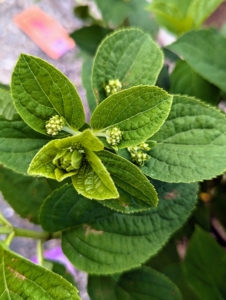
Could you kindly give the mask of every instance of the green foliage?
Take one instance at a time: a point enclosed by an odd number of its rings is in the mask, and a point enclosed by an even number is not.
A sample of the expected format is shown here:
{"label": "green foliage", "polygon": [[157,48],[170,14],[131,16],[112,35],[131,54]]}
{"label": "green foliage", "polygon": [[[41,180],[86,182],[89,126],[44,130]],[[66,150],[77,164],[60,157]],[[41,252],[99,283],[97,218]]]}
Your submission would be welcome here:
{"label": "green foliage", "polygon": [[122,84],[122,88],[124,89],[141,84],[147,84],[151,85],[155,84],[156,80],[161,69],[162,68],[163,58],[162,52],[149,35],[135,29],[128,29],[124,30],[121,30],[114,33],[105,39],[99,47],[96,54],[93,67],[92,82],[93,91],[96,99],[99,102],[103,101],[106,97],[106,93],[103,87],[110,79],[118,79]]}
{"label": "green foliage", "polygon": [[190,241],[187,252],[184,264],[184,269],[187,281],[199,299],[203,299],[210,300],[214,299],[221,300],[225,299],[226,295],[226,288],[225,284],[226,272],[226,254],[225,252],[210,235],[210,234],[197,227],[195,232]]}
{"label": "green foliage", "polygon": [[12,102],[12,99],[10,95],[10,92],[2,88],[0,88],[0,115],[2,115],[5,119],[12,120],[13,116],[16,112],[16,111]]}
{"label": "green foliage", "polygon": [[226,59],[224,50],[226,46],[226,39],[217,32],[213,30],[201,30],[189,32],[184,35],[175,42],[167,47],[171,50],[182,56],[189,66],[202,77],[211,83],[215,85],[224,91],[226,91],[225,83],[226,79]]}
{"label": "green foliage", "polygon": [[174,33],[179,35],[193,29],[198,29],[205,19],[207,19],[224,0],[182,0],[184,1],[176,0],[170,0],[166,1],[160,0],[153,0],[149,8],[156,16],[159,23]]}
{"label": "green foliage", "polygon": [[92,300],[99,300],[101,295],[103,299],[114,300],[143,300],[145,295],[146,300],[158,299],[177,300],[182,300],[182,297],[178,289],[167,277],[160,273],[150,268],[146,267],[142,267],[121,275],[119,279],[117,280],[110,276],[94,276],[90,275],[88,283],[88,292]]}
{"label": "green foliage", "polygon": [[1,299],[24,299],[28,298],[39,299],[58,299],[60,300],[73,299],[77,300],[81,299],[77,294],[77,289],[60,276],[53,273],[44,268],[35,265],[29,261],[16,254],[12,252],[1,241],[0,246],[0,258],[1,262],[0,273],[0,294]]}
{"label": "green foliage", "polygon": [[183,96],[174,96],[172,107],[168,118],[159,131],[151,138],[158,142],[149,152],[151,159],[147,161],[142,169],[143,173],[150,177],[168,182],[189,182],[212,178],[220,174],[225,171],[225,146],[223,146],[226,142],[225,130],[226,122],[225,116],[220,112],[195,99]]}
{"label": "green foliage", "polygon": [[195,97],[199,99],[207,102],[214,105],[218,104],[220,96],[220,92],[218,88],[211,84],[206,80],[199,75],[184,61],[180,60],[177,63],[175,68],[170,77],[170,82],[171,84],[170,89],[170,93],[175,94],[182,94]]}

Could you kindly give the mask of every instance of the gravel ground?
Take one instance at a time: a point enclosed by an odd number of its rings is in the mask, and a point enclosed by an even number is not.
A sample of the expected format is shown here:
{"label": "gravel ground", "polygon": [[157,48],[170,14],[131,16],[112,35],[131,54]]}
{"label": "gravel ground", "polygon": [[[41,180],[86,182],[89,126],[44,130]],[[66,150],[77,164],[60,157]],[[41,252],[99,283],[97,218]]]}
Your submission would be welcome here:
{"label": "gravel ground", "polygon": [[[64,28],[70,33],[82,26],[81,21],[76,19],[73,14],[73,8],[75,5],[75,0],[66,0],[68,1],[56,0],[53,1],[49,0],[37,1],[27,0],[0,0],[0,60],[1,64],[0,75],[0,83],[9,84],[11,79],[11,74],[20,53],[24,53],[37,56],[46,60],[62,71],[75,85],[86,107],[85,93],[81,85],[80,73],[81,69],[81,61],[78,57],[78,50],[76,47],[57,60],[52,60],[36,46],[33,41],[22,32],[19,28],[15,26],[12,20],[14,16],[30,6],[34,5],[38,6],[64,26]],[[14,226],[32,229],[40,230],[40,226],[36,226],[23,219],[21,219],[0,195],[0,210],[3,214]],[[33,257],[36,253],[36,243],[33,239],[15,238],[11,245],[11,249],[28,258]],[[86,281],[86,275],[82,272],[76,272],[76,280],[78,283],[82,299],[87,300],[89,299],[85,289]],[[58,241],[50,241],[45,245],[47,249],[54,247],[58,244]],[[0,240],[4,238],[4,236],[0,236]]]}

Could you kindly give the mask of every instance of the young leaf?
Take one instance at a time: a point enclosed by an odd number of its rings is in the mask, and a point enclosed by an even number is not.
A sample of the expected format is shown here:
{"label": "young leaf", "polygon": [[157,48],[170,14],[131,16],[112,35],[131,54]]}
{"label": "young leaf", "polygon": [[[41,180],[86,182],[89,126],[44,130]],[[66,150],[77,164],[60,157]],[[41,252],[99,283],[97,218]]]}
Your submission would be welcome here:
{"label": "young leaf", "polygon": [[110,96],[95,109],[91,119],[91,125],[94,131],[106,132],[109,128],[118,127],[123,132],[122,139],[117,148],[123,148],[136,145],[151,137],[161,127],[168,115],[172,101],[172,96],[168,94],[160,88],[148,86],[137,86]]}
{"label": "young leaf", "polygon": [[5,119],[10,120],[12,120],[13,116],[16,112],[10,93],[10,92],[4,89],[0,88],[0,115],[2,115]]}
{"label": "young leaf", "polygon": [[97,102],[103,101],[107,96],[103,85],[108,84],[108,80],[117,79],[122,83],[122,88],[126,89],[133,86],[141,84],[148,85],[154,85],[163,64],[163,55],[160,49],[151,38],[149,34],[146,34],[137,29],[125,29],[116,32],[107,37],[98,48],[94,61],[92,79],[92,86]]}
{"label": "young leaf", "polygon": [[47,137],[34,131],[22,121],[18,114],[15,114],[12,120],[6,120],[4,117],[0,116],[0,162],[5,166],[15,171],[20,173],[27,174],[27,170],[32,159],[39,150],[44,145],[51,139]]}
{"label": "young leaf", "polygon": [[39,223],[39,211],[41,206],[45,199],[53,190],[48,181],[44,178],[34,178],[22,175],[2,167],[0,167],[0,189],[4,197],[4,198],[21,217],[29,219],[29,221],[35,223]]}
{"label": "young leaf", "polygon": [[27,55],[22,54],[19,59],[13,71],[11,87],[14,103],[17,110],[20,115],[27,124],[35,130],[41,133],[46,134],[45,124],[51,117],[57,114],[64,117],[68,124],[75,130],[79,129],[85,122],[85,116],[81,100],[73,84],[57,69],[42,59]]}
{"label": "young leaf", "polygon": [[44,299],[49,300],[53,299],[60,300],[73,299],[77,300],[81,299],[78,295],[77,289],[64,279],[60,276],[51,272],[44,268],[36,265],[16,254],[9,250],[7,246],[0,242],[0,294],[1,299]]}
{"label": "young leaf", "polygon": [[225,250],[221,248],[210,234],[201,229],[197,227],[195,232],[190,241],[184,263],[184,268],[186,279],[190,285],[194,292],[199,298],[199,299],[212,300],[212,299],[221,300],[225,299],[226,295],[226,288],[225,284],[226,272],[226,255]]}
{"label": "young leaf", "polygon": [[114,183],[110,175],[105,167],[102,163],[100,159],[90,150],[87,149],[85,150],[87,162],[80,168],[77,174],[73,175],[72,182],[76,190],[87,198],[101,200],[117,198],[120,197]]}
{"label": "young leaf", "polygon": [[56,190],[46,199],[41,208],[40,213],[40,222],[44,230],[51,232],[63,230],[82,224],[91,222],[96,219],[109,215],[113,214],[113,211],[112,211],[98,203],[97,201],[91,201],[76,192],[72,184],[67,184],[62,187]]}
{"label": "young leaf", "polygon": [[99,276],[89,275],[88,284],[88,292],[92,300],[99,300],[101,295],[102,299],[115,300],[150,300],[157,299],[178,300],[182,300],[181,294],[179,290],[174,283],[169,280],[166,276],[148,267],[142,267],[128,272],[121,275],[119,279],[117,280],[110,276]]}
{"label": "young leaf", "polygon": [[226,47],[226,39],[222,36],[216,31],[210,30],[201,30],[189,32],[184,35],[178,39],[175,43],[171,44],[168,48],[184,58],[184,59],[192,69],[194,69],[198,74],[224,91],[226,91],[226,54],[224,50]]}
{"label": "young leaf", "polygon": [[223,173],[226,169],[226,154],[225,150],[226,142],[226,119],[224,114],[217,110],[195,99],[183,96],[175,96],[173,102],[172,108],[168,118],[159,131],[151,138],[158,142],[148,153],[151,157],[141,169],[144,174],[153,178],[168,182],[190,182],[199,181],[212,178]]}
{"label": "young leaf", "polygon": [[148,180],[140,171],[136,166],[125,159],[108,151],[104,150],[97,153],[98,156],[106,167],[115,183],[124,190],[133,196],[145,202],[151,206],[157,206],[158,198],[155,190],[152,184]]}
{"label": "young leaf", "polygon": [[160,201],[157,208],[153,208],[146,212],[128,215],[115,212],[97,219],[91,222],[87,222],[81,225],[63,232],[62,241],[62,247],[65,254],[76,267],[87,272],[94,274],[107,274],[119,272],[130,269],[139,265],[150,257],[158,252],[162,246],[177,229],[183,224],[194,208],[198,189],[198,184],[170,184],[159,182],[154,183],[158,193]]}
{"label": "young leaf", "polygon": [[199,99],[214,105],[218,104],[220,96],[220,92],[218,88],[207,81],[199,75],[183,60],[178,61],[174,70],[171,75],[170,79],[171,83],[170,92],[172,94],[182,94],[196,97]]}

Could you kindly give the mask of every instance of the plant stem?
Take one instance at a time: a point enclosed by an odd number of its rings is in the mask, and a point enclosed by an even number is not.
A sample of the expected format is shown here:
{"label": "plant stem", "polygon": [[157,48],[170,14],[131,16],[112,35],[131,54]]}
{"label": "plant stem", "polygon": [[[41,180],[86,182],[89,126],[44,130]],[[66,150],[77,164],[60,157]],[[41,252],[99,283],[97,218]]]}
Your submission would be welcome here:
{"label": "plant stem", "polygon": [[55,238],[59,238],[61,233],[59,232],[51,233],[43,231],[41,232],[31,230],[20,228],[14,228],[15,236],[19,236],[21,237],[37,239],[46,240]]}
{"label": "plant stem", "polygon": [[2,214],[1,212],[0,215],[0,223],[3,225],[7,225],[5,226],[9,225],[7,226],[12,226],[12,225]]}
{"label": "plant stem", "polygon": [[37,243],[37,251],[38,265],[42,266],[43,264],[43,240],[38,240]]}
{"label": "plant stem", "polygon": [[15,232],[14,231],[10,233],[4,242],[7,246],[11,246],[10,245],[12,241],[15,236]]}
{"label": "plant stem", "polygon": [[66,126],[65,126],[61,129],[64,131],[69,133],[74,136],[77,135],[81,134],[81,132],[76,131]]}
{"label": "plant stem", "polygon": [[13,227],[8,225],[7,225],[3,227],[0,227],[0,234],[8,234],[12,232],[13,231]]}

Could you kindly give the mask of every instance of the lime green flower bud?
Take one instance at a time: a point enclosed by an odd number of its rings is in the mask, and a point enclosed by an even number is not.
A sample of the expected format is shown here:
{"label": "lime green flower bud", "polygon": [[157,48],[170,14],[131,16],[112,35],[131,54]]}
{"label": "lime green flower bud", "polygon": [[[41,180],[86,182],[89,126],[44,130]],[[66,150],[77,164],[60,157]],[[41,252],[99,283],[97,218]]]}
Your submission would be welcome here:
{"label": "lime green flower bud", "polygon": [[122,89],[122,83],[117,79],[112,79],[108,81],[108,84],[104,84],[104,88],[106,92],[107,96],[109,96],[118,92]]}
{"label": "lime green flower bud", "polygon": [[108,143],[112,146],[116,146],[120,144],[122,137],[123,133],[118,127],[114,127],[110,129],[106,131],[106,133],[108,137],[106,139]]}
{"label": "lime green flower bud", "polygon": [[150,156],[146,153],[143,151],[149,151],[150,149],[150,148],[147,143],[144,143],[144,142],[136,146],[130,147],[127,148],[130,153],[131,157],[131,160],[135,163],[140,166],[143,166],[145,162],[146,161],[150,159]]}
{"label": "lime green flower bud", "polygon": [[64,118],[58,115],[56,115],[52,117],[46,122],[46,126],[45,124],[47,134],[54,136],[58,134],[63,128],[65,124],[65,122]]}

